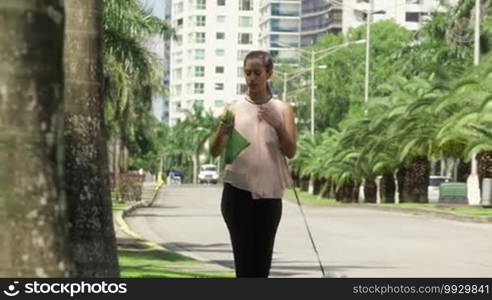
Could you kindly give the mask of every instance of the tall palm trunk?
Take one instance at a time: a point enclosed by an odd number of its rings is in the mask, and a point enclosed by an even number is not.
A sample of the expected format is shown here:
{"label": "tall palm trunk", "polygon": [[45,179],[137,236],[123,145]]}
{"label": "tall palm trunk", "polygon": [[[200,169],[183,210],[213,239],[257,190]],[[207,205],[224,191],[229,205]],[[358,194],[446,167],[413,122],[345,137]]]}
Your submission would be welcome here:
{"label": "tall palm trunk", "polygon": [[480,180],[480,188],[482,184],[482,180],[485,178],[492,178],[492,151],[487,151],[489,152],[484,152],[479,154],[477,158],[478,162],[478,172]]}
{"label": "tall palm trunk", "polygon": [[357,202],[358,198],[358,184],[356,184],[352,181],[346,183],[337,189],[335,197],[337,201],[346,202]]}
{"label": "tall palm trunk", "polygon": [[119,267],[117,258],[115,234],[113,224],[108,167],[107,150],[103,112],[102,35],[102,0],[72,0],[65,2],[67,16],[65,58],[66,89],[65,93],[66,103],[65,129],[66,151],[67,194],[70,223],[71,250],[76,264],[77,277],[119,277]]}
{"label": "tall palm trunk", "polygon": [[65,277],[73,275],[73,265],[71,261],[63,177],[63,44],[64,12],[63,2],[56,0],[35,1],[29,0],[0,1],[0,181],[0,277]]}
{"label": "tall palm trunk", "polygon": [[384,203],[394,203],[395,201],[395,191],[396,189],[395,182],[393,174],[389,172],[390,173],[384,173],[382,177],[381,184],[381,202]]}
{"label": "tall palm trunk", "polygon": [[430,171],[430,167],[429,160],[425,157],[418,157],[411,160],[406,169],[403,190],[400,194],[402,197],[402,202],[413,202],[426,203],[428,200],[428,187]]}
{"label": "tall palm trunk", "polygon": [[[401,167],[397,169],[396,176],[397,186],[394,187],[397,188],[399,196],[399,202],[404,202],[400,200],[404,199],[403,198],[405,185],[405,180],[407,172],[407,168],[405,167]],[[396,196],[396,194],[395,193],[395,198]],[[395,190],[395,192],[396,192],[396,188]]]}
{"label": "tall palm trunk", "polygon": [[192,183],[196,184],[197,182],[197,178],[199,159],[199,152],[195,152],[192,156],[193,170],[193,174]]}
{"label": "tall palm trunk", "polygon": [[367,179],[365,180],[364,189],[364,198],[366,203],[376,203],[377,193],[377,187],[376,183],[374,179]]}
{"label": "tall palm trunk", "polygon": [[458,165],[457,176],[457,181],[460,182],[466,182],[468,177],[470,173],[471,167],[471,162],[465,162],[462,160],[460,160]]}

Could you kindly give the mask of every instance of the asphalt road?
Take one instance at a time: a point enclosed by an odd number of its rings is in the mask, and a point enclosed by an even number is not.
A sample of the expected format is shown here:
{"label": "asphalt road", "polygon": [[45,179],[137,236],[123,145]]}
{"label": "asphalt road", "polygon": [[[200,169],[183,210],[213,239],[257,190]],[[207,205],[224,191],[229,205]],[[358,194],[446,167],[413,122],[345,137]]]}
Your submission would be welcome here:
{"label": "asphalt road", "polygon": [[[492,224],[462,222],[430,216],[348,207],[304,207],[325,269],[329,277],[492,277]],[[139,209],[125,219],[131,228],[145,238],[154,241],[171,250],[213,263],[218,269],[233,268],[233,257],[228,233],[220,212],[221,185],[176,185],[164,187],[152,207]],[[322,277],[298,207],[290,201],[284,201],[282,217],[277,235],[271,272],[271,277]]]}

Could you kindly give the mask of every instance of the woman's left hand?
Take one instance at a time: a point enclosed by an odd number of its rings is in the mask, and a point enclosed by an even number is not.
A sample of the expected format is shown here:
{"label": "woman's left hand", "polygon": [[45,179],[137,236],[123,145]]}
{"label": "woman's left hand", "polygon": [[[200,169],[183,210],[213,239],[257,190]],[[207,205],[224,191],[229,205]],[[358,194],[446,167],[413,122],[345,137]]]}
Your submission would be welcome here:
{"label": "woman's left hand", "polygon": [[275,111],[271,105],[259,105],[258,117],[260,120],[264,120],[269,124],[278,132],[282,130],[284,126],[281,116],[277,111]]}

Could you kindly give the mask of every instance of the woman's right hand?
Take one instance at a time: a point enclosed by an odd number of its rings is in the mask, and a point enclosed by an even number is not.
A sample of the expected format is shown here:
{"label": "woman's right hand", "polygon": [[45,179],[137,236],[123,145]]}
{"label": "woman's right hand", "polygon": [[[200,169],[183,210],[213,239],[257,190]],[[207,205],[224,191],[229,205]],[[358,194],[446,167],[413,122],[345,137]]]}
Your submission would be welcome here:
{"label": "woman's right hand", "polygon": [[211,148],[211,152],[214,157],[218,157],[224,148],[228,138],[230,132],[234,125],[234,114],[232,110],[228,107],[226,107],[225,111],[219,118],[219,125],[214,134],[212,138]]}
{"label": "woman's right hand", "polygon": [[232,111],[231,111],[228,106],[225,111],[221,116],[219,119],[220,126],[219,130],[222,135],[227,135],[233,127],[234,125],[234,115]]}

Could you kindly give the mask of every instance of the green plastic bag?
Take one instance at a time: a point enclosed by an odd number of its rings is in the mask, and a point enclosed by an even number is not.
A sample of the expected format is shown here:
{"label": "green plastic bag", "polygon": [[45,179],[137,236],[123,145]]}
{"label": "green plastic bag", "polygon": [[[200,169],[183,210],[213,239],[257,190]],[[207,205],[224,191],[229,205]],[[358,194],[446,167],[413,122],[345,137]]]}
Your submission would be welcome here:
{"label": "green plastic bag", "polygon": [[223,120],[223,122],[227,124],[229,128],[229,137],[225,149],[224,160],[225,158],[225,164],[231,164],[235,159],[244,149],[251,144],[233,127],[233,114],[228,110]]}

